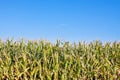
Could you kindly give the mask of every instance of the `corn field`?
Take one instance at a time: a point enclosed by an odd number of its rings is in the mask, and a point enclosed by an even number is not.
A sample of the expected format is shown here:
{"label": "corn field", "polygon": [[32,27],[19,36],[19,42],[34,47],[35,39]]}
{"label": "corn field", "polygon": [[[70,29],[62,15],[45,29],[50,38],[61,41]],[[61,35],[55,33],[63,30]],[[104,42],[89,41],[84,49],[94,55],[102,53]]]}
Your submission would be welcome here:
{"label": "corn field", "polygon": [[42,41],[29,41],[21,40],[19,41],[8,40],[4,41],[0,41],[0,80],[120,80],[120,42],[108,42],[103,44],[102,42],[98,41],[88,42],[90,43],[82,42],[76,43],[64,42],[57,40],[54,44],[50,42],[41,40]]}

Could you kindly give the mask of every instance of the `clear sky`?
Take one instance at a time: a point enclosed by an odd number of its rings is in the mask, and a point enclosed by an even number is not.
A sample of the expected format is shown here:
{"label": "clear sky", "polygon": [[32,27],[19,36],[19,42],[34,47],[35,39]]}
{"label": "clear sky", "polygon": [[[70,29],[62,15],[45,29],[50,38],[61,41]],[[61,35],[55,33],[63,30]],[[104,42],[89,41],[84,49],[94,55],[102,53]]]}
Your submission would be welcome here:
{"label": "clear sky", "polygon": [[84,40],[89,41],[98,39],[104,41],[109,41],[120,40],[120,0],[0,0],[0,38],[4,39],[11,38],[13,37],[18,39],[22,37],[26,39],[45,39],[53,41],[57,39],[59,39],[71,41],[79,41]]}

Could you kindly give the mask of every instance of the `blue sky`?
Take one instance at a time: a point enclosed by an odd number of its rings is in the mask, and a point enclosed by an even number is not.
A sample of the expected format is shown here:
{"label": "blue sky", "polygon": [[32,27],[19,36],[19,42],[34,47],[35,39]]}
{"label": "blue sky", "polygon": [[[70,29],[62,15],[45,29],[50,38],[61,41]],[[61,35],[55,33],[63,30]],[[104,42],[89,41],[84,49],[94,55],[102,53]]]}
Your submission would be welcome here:
{"label": "blue sky", "polygon": [[0,0],[0,37],[3,39],[12,38],[13,36],[16,40],[22,37],[26,39],[34,39],[32,40],[41,39],[46,39],[51,41],[55,41],[57,39],[65,40],[70,41],[79,41],[83,40],[90,41],[98,39],[102,41],[109,41],[120,40],[120,0]]}

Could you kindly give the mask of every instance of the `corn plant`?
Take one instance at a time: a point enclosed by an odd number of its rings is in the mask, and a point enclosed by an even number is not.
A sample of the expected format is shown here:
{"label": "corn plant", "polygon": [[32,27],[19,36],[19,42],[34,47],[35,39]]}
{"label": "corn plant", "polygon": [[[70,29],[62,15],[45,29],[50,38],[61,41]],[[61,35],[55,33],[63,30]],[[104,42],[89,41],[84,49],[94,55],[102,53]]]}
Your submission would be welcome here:
{"label": "corn plant", "polygon": [[0,41],[0,80],[120,80],[120,42],[108,42],[103,44],[102,42],[98,41],[94,41],[89,43],[83,42],[75,43],[65,42],[58,40],[54,44],[50,42],[42,40],[40,41],[27,41],[23,40],[19,41],[8,40],[4,41]]}

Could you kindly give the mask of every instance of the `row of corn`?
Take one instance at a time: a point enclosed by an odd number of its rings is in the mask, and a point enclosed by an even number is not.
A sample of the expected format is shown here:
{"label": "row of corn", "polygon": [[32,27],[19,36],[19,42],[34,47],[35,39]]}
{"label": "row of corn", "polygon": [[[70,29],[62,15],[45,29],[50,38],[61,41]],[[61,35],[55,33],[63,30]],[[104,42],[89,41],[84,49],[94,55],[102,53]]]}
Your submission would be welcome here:
{"label": "row of corn", "polygon": [[85,42],[74,43],[64,42],[57,40],[55,44],[51,43],[50,42],[41,40],[42,41],[29,41],[21,40],[19,41],[8,40],[4,41],[0,41],[0,80],[120,80],[120,42],[112,42],[103,43],[99,41],[95,41],[87,43]]}

